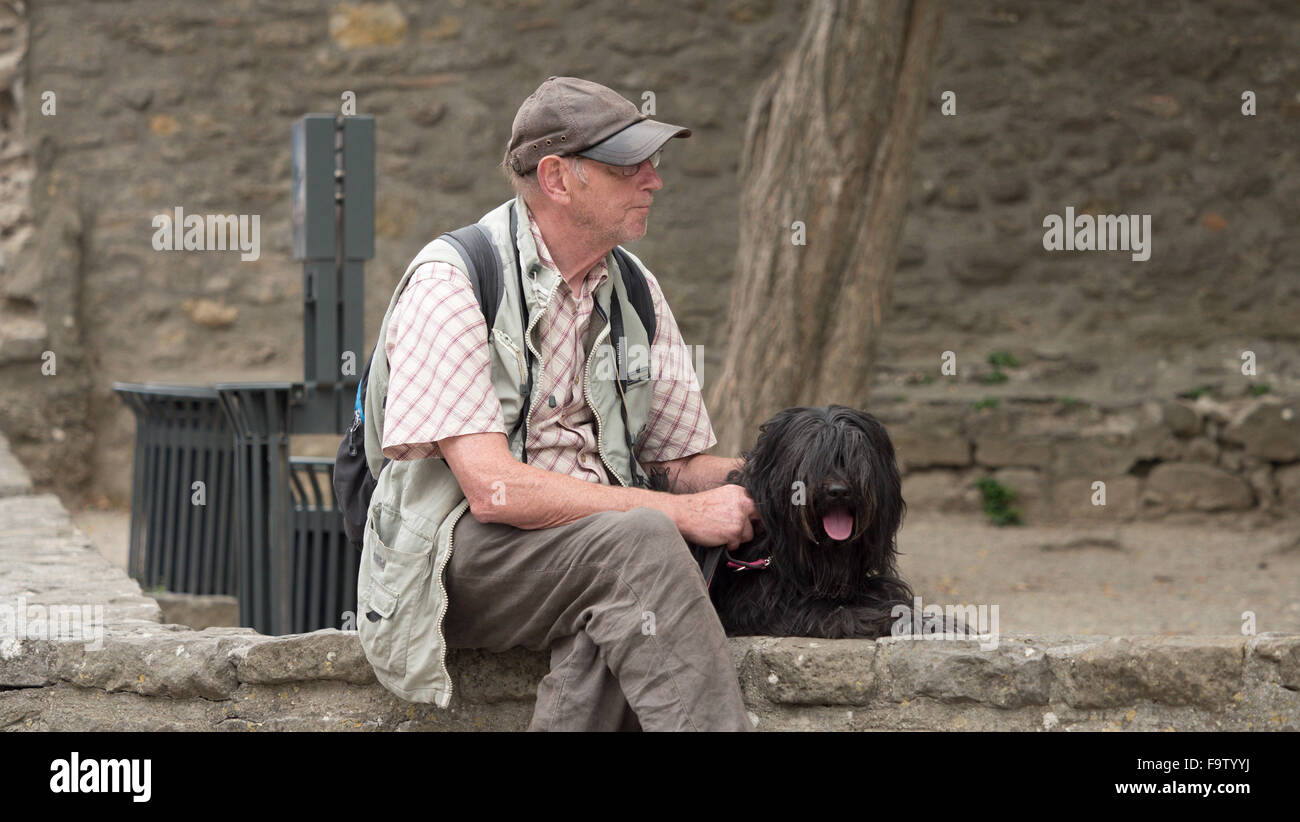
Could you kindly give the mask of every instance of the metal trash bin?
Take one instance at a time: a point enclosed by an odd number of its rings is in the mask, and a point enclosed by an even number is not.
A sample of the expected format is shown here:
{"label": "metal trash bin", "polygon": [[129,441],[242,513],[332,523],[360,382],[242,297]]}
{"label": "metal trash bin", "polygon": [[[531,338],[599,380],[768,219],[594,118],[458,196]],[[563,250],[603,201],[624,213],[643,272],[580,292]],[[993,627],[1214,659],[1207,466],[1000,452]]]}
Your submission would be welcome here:
{"label": "metal trash bin", "polygon": [[215,387],[233,430],[236,474],[238,581],[237,592],[241,625],[270,636],[290,633],[292,580],[288,552],[281,550],[289,541],[291,502],[289,496],[289,441],[291,396],[302,387],[291,383],[224,383]]}
{"label": "metal trash bin", "polygon": [[[347,539],[340,511],[336,503],[332,479],[334,463],[332,459],[290,458],[290,473],[293,507],[292,551],[293,585],[292,633],[304,633],[324,628],[355,629],[356,596],[360,554]],[[353,612],[352,620],[346,620],[345,612]]]}
{"label": "metal trash bin", "polygon": [[235,514],[235,456],[233,435],[216,391],[210,388],[169,385],[147,385],[117,382],[112,387],[136,417],[128,573],[148,591],[159,587],[178,593],[232,595],[236,589]]}
{"label": "metal trash bin", "polygon": [[269,636],[308,632],[324,628],[341,628],[343,606],[353,607],[360,556],[347,542],[342,519],[334,500],[331,478],[333,460],[289,457],[289,438],[294,410],[302,401],[305,386],[298,383],[225,383],[215,386],[234,433],[238,530],[238,599],[241,624]]}

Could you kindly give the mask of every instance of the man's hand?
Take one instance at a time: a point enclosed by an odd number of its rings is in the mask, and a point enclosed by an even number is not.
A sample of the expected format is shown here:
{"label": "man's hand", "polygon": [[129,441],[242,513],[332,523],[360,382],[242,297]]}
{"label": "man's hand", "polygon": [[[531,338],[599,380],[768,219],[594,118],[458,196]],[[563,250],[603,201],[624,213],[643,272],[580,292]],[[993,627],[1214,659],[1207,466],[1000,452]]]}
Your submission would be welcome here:
{"label": "man's hand", "polygon": [[761,522],[755,504],[743,487],[736,485],[724,485],[707,491],[673,497],[675,510],[673,518],[686,541],[707,547],[725,545],[730,552],[754,538],[755,523],[761,528]]}

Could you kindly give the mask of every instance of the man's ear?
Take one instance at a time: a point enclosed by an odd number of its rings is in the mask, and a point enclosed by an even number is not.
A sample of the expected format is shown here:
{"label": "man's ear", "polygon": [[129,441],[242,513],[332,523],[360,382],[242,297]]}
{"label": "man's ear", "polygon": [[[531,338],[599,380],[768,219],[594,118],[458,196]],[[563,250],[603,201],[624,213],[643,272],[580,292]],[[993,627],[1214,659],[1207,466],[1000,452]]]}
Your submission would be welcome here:
{"label": "man's ear", "polygon": [[565,205],[569,204],[571,197],[571,189],[575,182],[567,165],[557,155],[548,155],[540,160],[536,173],[539,186],[544,195],[556,203]]}

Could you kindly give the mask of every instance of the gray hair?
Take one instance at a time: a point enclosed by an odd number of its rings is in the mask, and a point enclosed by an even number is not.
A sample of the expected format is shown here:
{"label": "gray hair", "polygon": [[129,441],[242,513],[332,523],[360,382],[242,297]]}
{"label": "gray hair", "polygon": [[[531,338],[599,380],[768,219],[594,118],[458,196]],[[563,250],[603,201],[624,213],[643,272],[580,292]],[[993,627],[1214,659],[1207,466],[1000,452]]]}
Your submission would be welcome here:
{"label": "gray hair", "polygon": [[575,177],[585,186],[589,185],[589,181],[587,178],[582,165],[583,157],[576,155],[572,155],[571,158],[573,162],[572,169]]}
{"label": "gray hair", "polygon": [[[527,203],[537,197],[541,190],[535,169],[525,174],[519,174],[510,166],[508,151],[500,166],[504,175],[517,195],[522,196]],[[575,177],[585,186],[590,184],[582,163],[583,158],[577,155],[557,155],[572,161],[572,170]]]}

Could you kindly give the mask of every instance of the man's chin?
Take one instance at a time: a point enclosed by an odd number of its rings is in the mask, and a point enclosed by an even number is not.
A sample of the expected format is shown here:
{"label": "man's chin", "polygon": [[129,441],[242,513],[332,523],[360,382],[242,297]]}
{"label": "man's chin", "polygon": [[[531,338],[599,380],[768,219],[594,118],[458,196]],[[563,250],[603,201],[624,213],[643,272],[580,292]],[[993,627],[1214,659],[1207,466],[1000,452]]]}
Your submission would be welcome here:
{"label": "man's chin", "polygon": [[629,227],[626,223],[622,233],[623,237],[619,244],[630,242],[641,239],[646,235],[648,228],[648,211],[642,209],[643,215],[640,219],[634,219]]}

